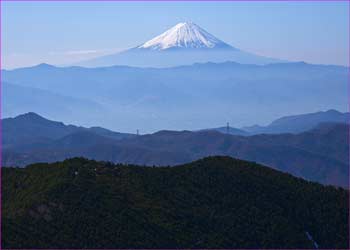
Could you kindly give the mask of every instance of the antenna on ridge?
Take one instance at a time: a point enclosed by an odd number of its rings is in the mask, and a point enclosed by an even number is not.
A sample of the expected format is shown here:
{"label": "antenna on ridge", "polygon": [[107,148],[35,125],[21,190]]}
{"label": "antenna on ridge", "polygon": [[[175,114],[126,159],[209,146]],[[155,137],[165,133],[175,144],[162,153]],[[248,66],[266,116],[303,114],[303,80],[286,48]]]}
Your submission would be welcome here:
{"label": "antenna on ridge", "polygon": [[226,133],[229,134],[230,127],[229,126],[229,122],[227,122]]}
{"label": "antenna on ridge", "polygon": [[137,136],[139,136],[139,129],[137,129],[137,130],[136,133],[137,131]]}

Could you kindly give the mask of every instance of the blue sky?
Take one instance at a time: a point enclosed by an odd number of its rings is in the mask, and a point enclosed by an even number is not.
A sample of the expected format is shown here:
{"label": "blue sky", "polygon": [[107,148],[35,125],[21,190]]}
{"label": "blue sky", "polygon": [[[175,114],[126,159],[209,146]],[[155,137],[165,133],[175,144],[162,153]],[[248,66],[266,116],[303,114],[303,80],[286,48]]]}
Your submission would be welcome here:
{"label": "blue sky", "polygon": [[183,21],[192,21],[227,43],[243,50],[262,55],[290,60],[304,61],[312,63],[347,65],[349,60],[349,8],[347,2],[208,2],[73,2],[2,2],[2,65],[6,68],[13,68],[38,64],[43,62],[61,65],[115,52],[141,44],[176,24]]}

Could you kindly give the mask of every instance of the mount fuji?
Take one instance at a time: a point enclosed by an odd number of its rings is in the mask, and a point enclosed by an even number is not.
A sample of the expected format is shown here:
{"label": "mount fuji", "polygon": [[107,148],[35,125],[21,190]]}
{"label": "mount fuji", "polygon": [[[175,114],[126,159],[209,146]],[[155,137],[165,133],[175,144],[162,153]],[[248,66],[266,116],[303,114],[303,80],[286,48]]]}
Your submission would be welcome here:
{"label": "mount fuji", "polygon": [[196,24],[191,22],[179,23],[163,33],[144,43],[135,47],[118,53],[95,58],[77,64],[80,66],[95,67],[118,65],[123,65],[139,67],[170,67],[200,63],[212,62],[217,63],[229,61],[245,64],[256,64],[260,65],[283,62],[281,60],[260,56],[243,51],[224,42],[200,27]]}
{"label": "mount fuji", "polygon": [[186,23],[180,23],[158,36],[137,47],[137,48],[142,49],[160,50],[177,49],[204,49],[223,48],[236,50],[236,49],[220,40],[192,22]]}

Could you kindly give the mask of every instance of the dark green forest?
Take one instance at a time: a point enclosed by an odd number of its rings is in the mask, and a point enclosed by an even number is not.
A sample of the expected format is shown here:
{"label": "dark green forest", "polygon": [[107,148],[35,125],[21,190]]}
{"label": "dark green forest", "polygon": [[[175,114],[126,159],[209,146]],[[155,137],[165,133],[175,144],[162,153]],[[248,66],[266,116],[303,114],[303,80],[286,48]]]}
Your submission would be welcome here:
{"label": "dark green forest", "polygon": [[2,248],[8,248],[311,248],[336,248],[349,248],[348,217],[349,192],[345,189],[309,182],[255,163],[224,157],[209,157],[187,164],[174,167],[146,167],[98,162],[81,158],[75,158],[51,164],[35,164],[22,168],[2,168]]}

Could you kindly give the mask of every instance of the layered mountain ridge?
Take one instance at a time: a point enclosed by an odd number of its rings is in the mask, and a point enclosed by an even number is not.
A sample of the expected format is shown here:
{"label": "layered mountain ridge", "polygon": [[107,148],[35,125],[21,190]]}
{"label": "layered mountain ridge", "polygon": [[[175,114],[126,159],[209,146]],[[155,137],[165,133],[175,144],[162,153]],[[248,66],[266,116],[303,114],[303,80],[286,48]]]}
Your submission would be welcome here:
{"label": "layered mountain ridge", "polygon": [[[213,130],[207,130],[194,132],[188,131],[161,131],[151,134],[137,136],[109,131],[102,128],[87,128],[73,126],[47,120],[31,113],[20,117],[3,120],[3,166],[24,166],[31,163],[40,162],[52,162],[62,160],[71,157],[83,156],[91,159],[109,161],[119,163],[127,163],[152,166],[173,165],[182,164],[208,156],[215,155],[225,155],[261,163],[306,179],[328,184],[343,186],[348,186],[349,142],[348,144],[349,126],[344,123],[335,123],[330,120],[326,123],[320,123],[311,130],[296,134],[276,134],[272,135],[264,134],[249,136],[243,136],[227,134]],[[37,121],[41,121],[38,125]]]}

